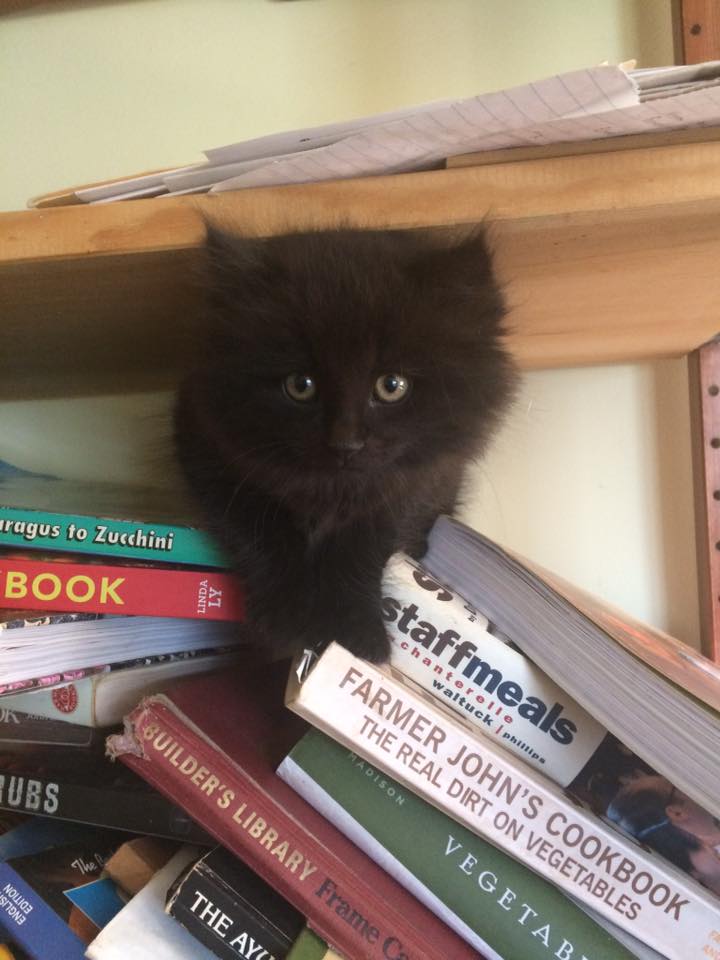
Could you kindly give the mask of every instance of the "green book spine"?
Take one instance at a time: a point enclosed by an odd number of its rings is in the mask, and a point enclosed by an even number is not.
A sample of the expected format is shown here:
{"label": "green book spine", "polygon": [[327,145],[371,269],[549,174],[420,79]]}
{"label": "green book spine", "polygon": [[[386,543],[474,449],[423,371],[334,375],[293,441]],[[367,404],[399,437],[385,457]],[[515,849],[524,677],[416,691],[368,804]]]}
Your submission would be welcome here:
{"label": "green book spine", "polygon": [[219,567],[226,567],[227,563],[210,537],[200,530],[186,526],[90,516],[64,514],[10,507],[0,507],[0,546],[14,549],[70,552],[174,564]]}
{"label": "green book spine", "polygon": [[546,960],[550,957],[566,960],[628,960],[635,956],[550,883],[477,836],[318,730],[310,730],[284,760],[277,773],[310,803],[369,854],[484,955],[490,958],[521,958],[525,960]]}
{"label": "green book spine", "polygon": [[325,941],[306,926],[301,932],[287,955],[286,960],[327,960],[328,957],[337,956],[330,951]]}

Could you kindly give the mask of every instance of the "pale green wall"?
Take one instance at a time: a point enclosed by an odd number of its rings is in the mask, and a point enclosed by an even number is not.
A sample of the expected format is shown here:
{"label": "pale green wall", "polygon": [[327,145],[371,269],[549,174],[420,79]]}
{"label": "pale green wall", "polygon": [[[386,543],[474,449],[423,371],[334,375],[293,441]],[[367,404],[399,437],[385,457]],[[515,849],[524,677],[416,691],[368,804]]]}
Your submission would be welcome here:
{"label": "pale green wall", "polygon": [[[641,66],[673,62],[669,0],[194,0],[137,0],[131,2],[63,5],[0,19],[0,209],[21,208],[29,196],[61,186],[196,160],[201,149],[268,132],[351,117],[432,99],[471,94],[605,61],[616,62],[637,56]],[[638,615],[693,642],[697,636],[685,367],[678,362],[529,374],[517,409],[487,460],[474,472],[465,515],[486,532]],[[168,396],[151,396],[109,401],[5,405],[0,411],[0,453],[33,466],[74,475],[128,479],[157,476],[155,448],[166,446]]]}
{"label": "pale green wall", "polygon": [[202,149],[273,131],[341,119],[432,99],[466,95],[536,79],[547,74],[637,56],[646,64],[672,62],[669,0],[293,0],[139,0],[115,2],[77,4],[56,2],[36,11],[0,18],[0,102],[2,106],[0,209],[21,208],[29,196],[55,187],[197,160]]}

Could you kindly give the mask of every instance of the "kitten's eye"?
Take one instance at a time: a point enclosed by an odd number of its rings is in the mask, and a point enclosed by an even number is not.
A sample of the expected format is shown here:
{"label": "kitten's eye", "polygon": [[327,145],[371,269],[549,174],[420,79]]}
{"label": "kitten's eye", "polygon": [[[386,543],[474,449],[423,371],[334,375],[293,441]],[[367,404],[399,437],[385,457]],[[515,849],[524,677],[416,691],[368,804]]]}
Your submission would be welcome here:
{"label": "kitten's eye", "polygon": [[374,397],[384,403],[394,403],[403,399],[408,394],[410,385],[409,380],[398,374],[393,373],[380,376],[376,381],[374,387]]}
{"label": "kitten's eye", "polygon": [[305,402],[313,399],[316,394],[316,384],[312,377],[305,374],[299,374],[293,373],[286,377],[283,384],[284,390],[287,396],[293,400],[299,402]]}

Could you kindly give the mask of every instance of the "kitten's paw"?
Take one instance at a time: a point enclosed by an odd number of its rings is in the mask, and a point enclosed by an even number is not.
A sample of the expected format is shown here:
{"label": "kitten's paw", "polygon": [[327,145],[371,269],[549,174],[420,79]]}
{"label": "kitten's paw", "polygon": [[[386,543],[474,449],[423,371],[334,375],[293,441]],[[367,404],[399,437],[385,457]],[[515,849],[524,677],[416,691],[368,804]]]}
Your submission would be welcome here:
{"label": "kitten's paw", "polygon": [[427,551],[428,546],[427,535],[423,534],[418,534],[417,536],[407,542],[404,547],[404,552],[408,554],[414,560],[419,561],[422,559]]}
{"label": "kitten's paw", "polygon": [[374,663],[384,663],[389,659],[390,651],[390,644],[381,615],[373,610],[372,614],[360,617],[349,617],[341,623],[337,641],[355,655]]}

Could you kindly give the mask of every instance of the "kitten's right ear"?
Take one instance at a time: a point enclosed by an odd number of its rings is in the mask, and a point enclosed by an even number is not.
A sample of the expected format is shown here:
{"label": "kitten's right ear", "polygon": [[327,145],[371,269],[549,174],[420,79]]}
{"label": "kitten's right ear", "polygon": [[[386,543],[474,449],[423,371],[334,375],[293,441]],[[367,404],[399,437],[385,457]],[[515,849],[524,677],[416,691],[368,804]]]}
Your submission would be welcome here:
{"label": "kitten's right ear", "polygon": [[205,247],[208,257],[208,261],[211,269],[220,273],[230,272],[235,276],[259,269],[263,264],[263,240],[253,237],[245,237],[208,221],[206,225],[206,236]]}
{"label": "kitten's right ear", "polygon": [[213,304],[217,307],[229,306],[236,307],[251,298],[264,293],[270,282],[265,241],[261,238],[243,236],[208,220],[206,224],[205,261],[205,281]]}
{"label": "kitten's right ear", "polygon": [[435,240],[428,238],[426,248],[415,258],[415,267],[428,282],[440,284],[448,288],[472,290],[495,282],[492,253],[490,247],[487,230],[481,224],[452,237],[447,237]]}
{"label": "kitten's right ear", "polygon": [[216,224],[209,221],[205,221],[205,248],[209,255],[214,258],[220,260],[227,255],[229,246],[230,236],[227,232]]}

